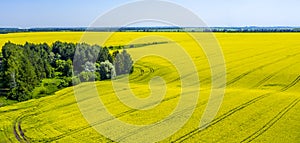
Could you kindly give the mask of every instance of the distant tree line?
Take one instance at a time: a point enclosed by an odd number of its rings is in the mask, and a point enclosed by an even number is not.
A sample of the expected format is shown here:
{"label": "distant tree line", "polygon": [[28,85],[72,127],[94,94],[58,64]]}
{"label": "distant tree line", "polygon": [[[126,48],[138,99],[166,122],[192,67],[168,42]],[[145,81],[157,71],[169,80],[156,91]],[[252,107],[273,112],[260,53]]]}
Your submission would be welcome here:
{"label": "distant tree line", "polygon": [[[20,101],[27,100],[33,98],[33,92],[36,87],[44,86],[40,92],[42,94],[47,93],[48,87],[58,89],[78,84],[84,82],[96,80],[96,81],[114,78],[116,76],[131,73],[133,70],[132,64],[133,64],[131,57],[126,50],[118,51],[114,51],[111,55],[108,48],[97,45],[91,45],[84,43],[69,43],[57,41],[50,46],[45,43],[41,44],[25,43],[24,45],[19,45],[9,42],[6,43],[2,48],[2,52],[0,55],[0,76],[1,80],[0,87],[2,89],[6,89],[6,94],[7,98]],[[55,83],[50,82],[42,83],[43,79],[54,79]]]}
{"label": "distant tree line", "polygon": [[0,34],[12,33],[19,32],[40,32],[67,31],[79,31],[86,32],[84,31],[105,32],[300,32],[300,28],[298,27],[262,27],[250,26],[248,27],[100,27],[93,27],[87,28],[87,27],[65,28],[30,28],[26,29],[12,28],[0,28]]}

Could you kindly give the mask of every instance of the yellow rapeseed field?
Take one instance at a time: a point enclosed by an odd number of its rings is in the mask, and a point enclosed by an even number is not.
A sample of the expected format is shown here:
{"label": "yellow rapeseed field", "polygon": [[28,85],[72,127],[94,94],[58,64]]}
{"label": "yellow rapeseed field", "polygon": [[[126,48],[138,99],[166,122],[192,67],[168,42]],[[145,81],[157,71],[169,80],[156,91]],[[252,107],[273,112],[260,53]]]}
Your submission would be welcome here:
{"label": "yellow rapeseed field", "polygon": [[[208,56],[218,56],[214,51],[209,51],[210,44],[199,45],[196,41],[209,41],[210,33],[176,33],[166,32],[138,33],[130,32],[110,33],[92,32],[85,34],[81,32],[39,32],[37,33],[26,33],[0,34],[0,46],[9,41],[22,44],[26,42],[41,43],[45,42],[49,44],[57,40],[69,42],[84,42],[106,46],[112,45],[116,46],[140,43],[167,42],[163,44],[156,44],[138,48],[127,49],[134,61],[134,71],[131,75],[119,77],[112,81],[104,81],[85,83],[58,91],[54,95],[11,105],[0,108],[0,142],[109,142],[113,140],[117,142],[147,142],[149,137],[155,137],[162,142],[299,142],[300,138],[300,102],[300,33],[215,33],[214,35],[223,52],[226,65],[226,88],[223,101],[215,117],[206,128],[200,129],[199,124],[207,106],[210,94],[217,87],[211,88],[212,82],[211,78],[212,74],[212,68]],[[135,125],[144,125],[143,127],[129,130],[115,130],[120,122]],[[186,120],[180,130],[173,133],[174,127],[165,125],[180,124]],[[198,88],[200,97],[195,100],[182,100],[186,97],[194,97]],[[90,125],[80,112],[87,116],[95,117]],[[190,104],[196,102],[192,115],[188,116]],[[98,133],[96,128],[101,128],[110,135]],[[130,97],[131,93],[141,101],[136,103]],[[115,118],[104,117],[104,111],[109,112]],[[221,72],[213,76],[217,79],[225,75]],[[172,135],[161,139],[167,132],[166,127]],[[179,104],[185,105],[186,108],[177,110]],[[140,109],[133,108],[122,101],[130,103]],[[100,108],[96,101],[100,101],[105,108]],[[98,96],[94,96],[93,87],[97,89]],[[208,51],[203,50],[200,46],[208,46]],[[164,125],[158,123],[167,118]],[[151,101],[144,104],[144,99]],[[98,111],[103,114],[95,115]],[[196,83],[199,79],[200,86]],[[128,85],[124,83],[128,80]],[[186,85],[183,81],[188,81]]]}

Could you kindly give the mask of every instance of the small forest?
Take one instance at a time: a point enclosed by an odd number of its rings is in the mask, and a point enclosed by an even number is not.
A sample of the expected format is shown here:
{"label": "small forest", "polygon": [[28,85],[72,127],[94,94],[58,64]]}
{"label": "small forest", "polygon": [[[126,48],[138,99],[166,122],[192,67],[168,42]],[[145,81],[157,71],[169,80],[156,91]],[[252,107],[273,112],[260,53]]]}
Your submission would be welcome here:
{"label": "small forest", "polygon": [[130,74],[133,70],[133,62],[130,56],[125,49],[123,50],[115,50],[110,52],[107,47],[102,47],[98,45],[91,45],[84,43],[71,43],[56,41],[50,47],[47,43],[35,44],[26,42],[24,45],[20,45],[9,42],[5,43],[0,54],[0,81],[1,94],[12,100],[23,101],[52,94],[62,88],[79,84],[82,82],[96,81],[113,79],[117,76],[124,74]]}

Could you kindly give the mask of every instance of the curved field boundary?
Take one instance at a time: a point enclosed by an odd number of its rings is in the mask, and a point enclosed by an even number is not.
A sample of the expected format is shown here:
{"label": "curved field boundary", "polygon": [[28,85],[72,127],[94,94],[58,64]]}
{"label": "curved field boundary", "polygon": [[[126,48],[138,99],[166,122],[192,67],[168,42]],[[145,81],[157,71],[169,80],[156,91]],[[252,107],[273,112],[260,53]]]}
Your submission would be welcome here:
{"label": "curved field boundary", "polygon": [[264,133],[269,129],[278,121],[290,110],[298,104],[300,100],[298,97],[297,99],[296,99],[283,109],[275,116],[268,122],[257,131],[249,136],[240,142],[244,143],[248,143],[252,141]]}
{"label": "curved field boundary", "polygon": [[[182,142],[193,136],[214,125],[230,116],[235,113],[255,103],[256,102],[261,100],[271,95],[273,93],[266,93],[268,94],[264,94],[249,101],[240,105],[237,107],[232,109],[226,113],[217,118],[212,121],[209,125],[205,126],[207,128],[201,129],[203,128],[198,128],[188,133],[173,141],[171,142]],[[290,88],[297,84],[300,80],[300,76],[297,77],[297,78],[288,85],[280,90],[278,91],[282,92],[286,91]],[[296,83],[294,82],[297,81]]]}

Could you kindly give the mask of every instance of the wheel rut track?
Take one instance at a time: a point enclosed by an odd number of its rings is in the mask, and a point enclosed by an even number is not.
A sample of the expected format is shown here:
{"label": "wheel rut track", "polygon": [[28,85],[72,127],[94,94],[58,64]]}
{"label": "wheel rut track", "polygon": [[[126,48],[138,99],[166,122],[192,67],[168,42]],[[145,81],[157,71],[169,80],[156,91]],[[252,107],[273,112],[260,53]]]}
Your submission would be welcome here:
{"label": "wheel rut track", "polygon": [[16,118],[13,124],[13,131],[16,139],[20,142],[29,142],[28,138],[26,137],[21,127],[21,124],[23,116],[20,116]]}
{"label": "wheel rut track", "polygon": [[[213,124],[208,125],[211,126],[221,121],[229,116],[242,109],[266,97],[267,96],[269,96],[269,94],[267,94],[256,98],[242,105],[237,108],[233,109],[227,113],[213,121]],[[91,127],[92,126],[98,125],[106,122],[109,121],[114,120],[112,119],[107,119],[109,120],[102,121],[98,123],[93,124],[89,126],[84,127],[76,129],[66,134],[61,135],[54,138],[49,139],[52,141],[54,141],[60,139],[68,135],[70,135],[86,129]],[[126,111],[117,115],[116,118],[119,118],[128,114],[136,112],[138,110],[128,110],[130,111]],[[178,97],[171,97],[173,98],[167,99],[165,101],[177,98]],[[291,87],[293,86],[289,85],[288,85],[286,90]],[[294,85],[295,85],[295,82],[290,83]],[[198,133],[194,133],[195,131],[193,133],[193,135]],[[176,140],[175,142],[177,142]]]}
{"label": "wheel rut track", "polygon": [[14,134],[16,139],[20,142],[21,142],[21,138],[18,132],[17,133],[17,128],[15,124],[14,123],[13,130]]}
{"label": "wheel rut track", "polygon": [[281,90],[282,92],[287,90],[294,86],[295,85],[300,81],[300,74],[293,82],[282,89]]}
{"label": "wheel rut track", "polygon": [[253,88],[257,88],[261,86],[261,85],[265,83],[272,78],[281,72],[287,69],[288,68],[289,68],[298,64],[300,63],[296,62],[291,64],[290,64],[286,66],[285,66],[282,68],[273,73],[272,73],[266,77],[264,78],[252,87]]}
{"label": "wheel rut track", "polygon": [[[231,80],[226,83],[226,87],[227,86],[231,85],[240,80],[251,73],[252,73],[261,69],[267,67],[271,65],[273,65],[279,62],[281,62],[285,60],[296,56],[300,54],[300,52],[298,53],[297,53],[293,55],[286,56],[282,58],[276,60],[260,66],[251,70],[247,71],[248,72],[243,73],[240,75]],[[223,85],[219,87],[224,87],[225,85]]]}
{"label": "wheel rut track", "polygon": [[232,109],[226,113],[215,119],[208,125],[203,125],[207,127],[203,129],[202,128],[198,128],[173,141],[171,142],[173,143],[178,142],[182,142],[206,129],[224,120],[225,119],[238,111],[243,109],[257,102],[258,101],[259,101],[271,95],[271,93],[267,93],[269,94],[265,94],[255,98],[245,103],[244,103],[237,107]]}
{"label": "wheel rut track", "polygon": [[[300,52],[292,55],[287,55],[280,59],[278,59],[274,61],[260,66],[261,67],[255,68],[253,69],[244,73],[243,73],[237,77],[236,76],[233,80],[227,81],[229,82],[225,84],[229,84],[229,85],[234,83],[251,73],[252,73],[263,68],[274,64],[285,60],[286,59],[293,57],[294,57],[300,54]],[[211,68],[218,67],[223,65],[225,64],[220,64],[218,65],[217,65],[207,68],[202,69],[197,72],[201,72],[206,70],[210,70]],[[211,77],[208,77],[203,79],[202,78],[201,82],[205,82],[203,83],[210,81]],[[215,78],[218,79],[226,75],[223,74],[221,75],[216,75]],[[229,70],[232,70],[233,68],[237,68],[245,66],[246,65],[242,64],[241,65],[234,67]],[[229,63],[233,63],[238,61],[230,61],[232,62],[227,62],[227,64]],[[257,62],[258,61],[255,61],[251,63]],[[254,57],[256,56],[252,56],[252,59]],[[173,81],[175,81],[179,79],[179,78],[175,80]],[[225,86],[223,85],[219,87]],[[251,58],[251,57],[247,57],[250,58]],[[229,73],[228,71],[227,74]],[[263,58],[262,60],[264,60]]]}
{"label": "wheel rut track", "polygon": [[[182,142],[195,135],[218,123],[230,116],[239,111],[261,100],[269,96],[271,96],[272,93],[269,93],[261,95],[260,96],[253,99],[247,102],[242,104],[237,107],[232,109],[219,117],[218,117],[211,122],[211,123],[207,125],[203,125],[207,128],[198,128],[188,133],[173,141],[171,142],[173,143],[178,142]],[[278,91],[283,92],[285,92],[286,91],[295,85],[300,81],[300,74],[297,78],[288,85],[280,90]]]}
{"label": "wheel rut track", "polygon": [[[37,140],[39,141],[46,140],[53,141],[63,138],[67,136],[81,131],[89,128],[93,126],[99,125],[113,120],[116,118],[119,118],[132,113],[139,111],[138,109],[130,109],[132,110],[128,110],[124,112],[118,114],[113,117],[115,118],[110,118],[99,121],[91,124],[87,126],[84,126],[80,128],[74,129],[74,130],[64,134],[51,138],[45,138],[41,140]],[[163,100],[162,101],[162,102],[166,102],[177,98],[181,95],[179,93],[178,95],[169,97]],[[156,103],[155,101],[155,103],[151,103],[147,105],[146,105],[142,108],[145,108],[151,106]],[[191,92],[187,92],[186,94],[190,93]]]}
{"label": "wheel rut track", "polygon": [[[76,129],[72,131],[65,134],[63,134],[53,138],[46,138],[39,140],[34,140],[36,141],[44,141],[44,139],[48,141],[54,141],[62,138],[68,135],[70,135],[86,129],[91,127],[92,126],[98,125],[112,120],[114,119],[106,119],[108,120],[104,120],[91,125]],[[17,126],[13,126],[16,128],[14,128],[16,133],[19,131],[20,131],[20,134],[16,134],[15,135],[19,142],[20,141],[27,141],[28,139],[25,135],[21,128],[21,124],[19,121],[19,124]],[[128,114],[133,113],[139,110],[129,110],[115,116],[115,118],[119,118]],[[154,73],[155,71],[155,69],[151,67],[147,66],[142,66],[145,68],[149,69],[149,73],[144,75],[148,76],[147,77]],[[181,95],[177,95],[164,99],[163,102],[165,102],[174,99],[180,96]],[[73,102],[60,106],[54,108],[57,109],[58,109],[63,107],[72,105],[77,102]],[[64,95],[69,95],[73,93],[71,93],[64,93]],[[147,105],[144,107],[152,106],[152,104],[150,105],[151,104]],[[49,111],[54,109],[50,109],[46,111]],[[97,85],[97,87],[99,86],[101,85]],[[89,99],[84,99],[86,100],[90,99],[88,98]],[[33,140],[35,139],[31,139]]]}
{"label": "wheel rut track", "polygon": [[[265,55],[270,55],[270,53],[274,53],[273,54],[278,52],[282,52],[280,51],[284,50],[284,48],[277,48],[279,49],[274,49],[267,51],[259,53],[255,55],[249,56],[243,58],[237,59],[233,61],[226,62],[226,64],[240,62],[248,59],[252,59],[256,57],[259,57]],[[212,68],[218,67],[223,65],[224,64],[220,64],[207,68],[202,69],[201,71],[208,70]],[[265,57],[261,57],[262,60],[266,58]],[[253,63],[257,61],[255,61],[250,62]],[[242,66],[245,64],[240,65]]]}
{"label": "wheel rut track", "polygon": [[[155,73],[155,69],[149,66],[141,65],[142,64],[137,64],[139,67],[136,68],[139,70],[140,74],[134,75],[136,76],[129,78],[137,82],[140,82],[144,80],[145,79],[146,79]],[[146,69],[148,70],[145,70]]]}
{"label": "wheel rut track", "polygon": [[286,114],[294,107],[299,103],[300,99],[298,98],[293,101],[287,106],[283,109],[275,116],[268,122],[257,131],[252,134],[240,142],[243,143],[247,143],[252,142],[252,141],[260,136],[268,130],[276,123]]}
{"label": "wheel rut track", "polygon": [[[264,133],[269,129],[277,122],[290,110],[298,104],[300,100],[299,98],[296,99],[283,109],[267,123],[258,130],[240,142],[247,142],[247,143],[252,141],[260,136]],[[286,91],[297,84],[300,80],[300,74],[295,80],[291,82],[291,83],[280,90],[282,92]]]}
{"label": "wheel rut track", "polygon": [[[247,102],[243,104],[237,108],[235,108],[226,113],[219,117],[214,120],[213,121],[209,126],[211,126],[218,123],[219,122],[223,120],[234,113],[254,103],[264,98],[266,98],[266,97],[271,95],[271,93],[267,93],[267,94],[262,95]],[[135,134],[144,129],[150,128],[152,127],[147,127],[143,128],[137,131],[134,131],[124,136],[117,140],[122,140]],[[293,87],[290,85],[295,85],[295,81],[293,81],[293,82],[285,87],[283,87],[289,89],[287,88]],[[203,103],[198,105],[197,104],[196,108],[199,107],[199,106],[205,104]],[[286,90],[280,90],[282,92]],[[298,79],[297,77],[296,79]],[[196,130],[195,131],[196,133]]]}
{"label": "wheel rut track", "polygon": [[[11,127],[5,126],[3,126],[3,133],[5,137],[5,139],[6,139],[12,143],[13,143],[12,139],[10,138],[8,133],[6,132],[8,131],[12,128]],[[16,138],[15,134],[14,135]]]}
{"label": "wheel rut track", "polygon": [[[285,48],[279,48],[276,50],[273,49],[273,50],[263,52],[255,55],[242,58],[232,61],[228,62],[226,62],[226,64],[230,63],[234,63],[242,61],[248,59],[261,56],[261,55],[270,54],[270,52],[279,52]],[[197,72],[201,72],[212,69],[213,68],[219,67],[220,66],[224,66],[224,64],[220,64],[216,65],[206,68],[201,69]],[[180,77],[178,78],[177,78],[166,83],[171,83],[181,79]],[[210,77],[208,78],[206,78],[200,81],[204,82],[207,81],[212,78],[210,78]],[[236,68],[241,67],[245,65],[243,64],[240,65],[234,68]],[[261,59],[264,60],[264,58]],[[257,61],[252,61],[255,62]]]}
{"label": "wheel rut track", "polygon": [[[15,126],[14,127],[14,131],[16,131],[16,133],[19,129],[20,134],[16,135],[16,137],[19,141],[21,140],[25,140],[25,141],[27,140],[25,135],[24,134],[24,133],[21,128],[21,122],[17,122],[19,123]],[[294,83],[292,84],[295,84],[288,87],[285,88],[287,89],[283,89],[280,91],[285,91],[292,87],[299,82],[300,79],[300,77],[298,77],[299,79],[296,79]],[[121,113],[119,117],[121,117],[127,114],[129,114],[134,112],[136,111],[126,111],[128,112]],[[152,73],[154,72],[153,68],[152,71],[150,68],[150,72]],[[236,112],[236,111],[232,113],[232,114]],[[230,113],[229,117],[231,115]],[[216,121],[215,125],[217,123]],[[244,106],[243,108],[245,108]]]}
{"label": "wheel rut track", "polygon": [[[121,141],[137,133],[146,129],[152,128],[153,127],[157,124],[158,124],[160,123],[155,123],[149,126],[145,127],[144,127],[134,131],[130,132],[130,133],[123,136],[117,139],[117,141]],[[176,113],[174,113],[176,117],[179,116],[183,115],[181,114],[188,110],[191,110],[195,107],[189,107],[185,109]],[[197,108],[207,103],[207,101],[203,101],[203,102],[198,103],[195,108]],[[164,121],[172,120],[171,119],[171,118],[169,118]]]}

